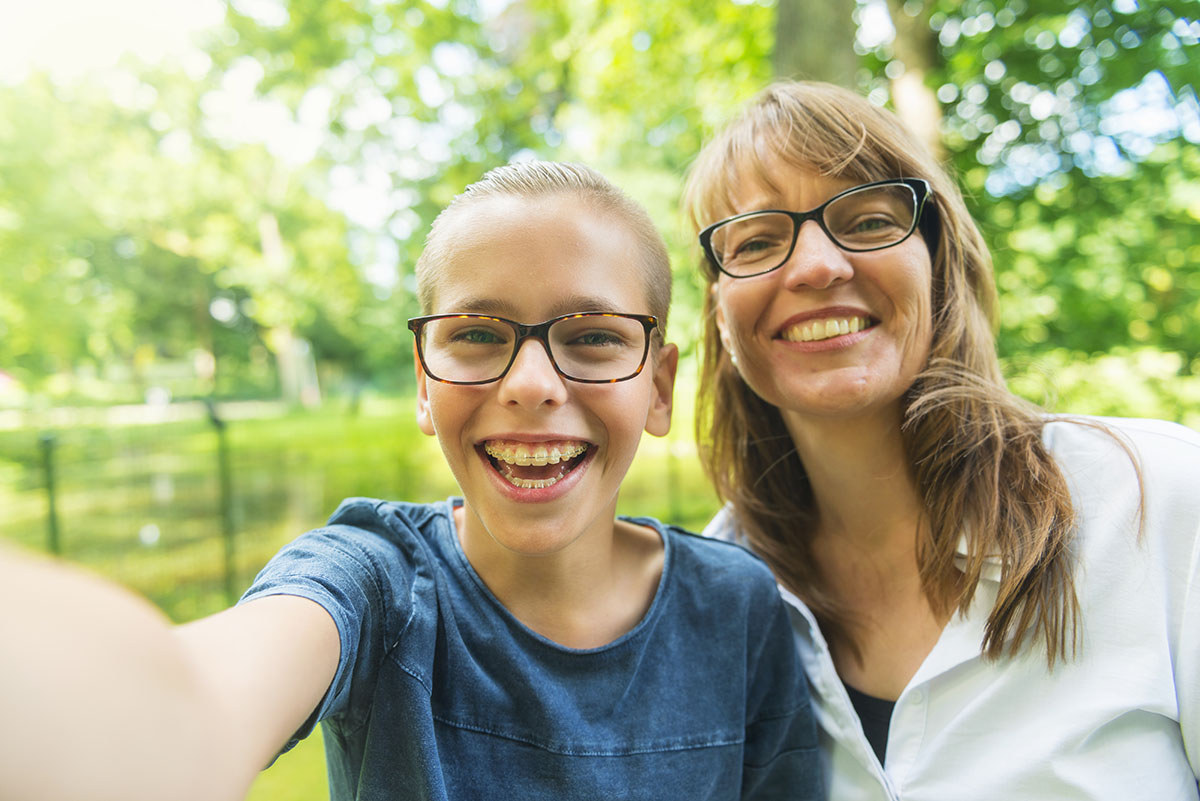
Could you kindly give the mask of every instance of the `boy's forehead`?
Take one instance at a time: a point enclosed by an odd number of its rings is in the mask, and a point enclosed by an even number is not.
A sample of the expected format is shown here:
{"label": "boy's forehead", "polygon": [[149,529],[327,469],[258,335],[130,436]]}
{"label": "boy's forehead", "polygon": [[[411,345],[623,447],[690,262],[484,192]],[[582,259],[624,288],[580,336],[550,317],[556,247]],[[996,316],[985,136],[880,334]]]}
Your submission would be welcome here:
{"label": "boy's forehead", "polygon": [[441,234],[446,237],[445,258],[431,274],[434,312],[465,311],[524,319],[533,298],[543,318],[579,311],[644,312],[647,302],[637,237],[621,219],[611,214],[599,214],[580,199],[558,195],[529,198],[504,196],[481,199],[459,210]]}

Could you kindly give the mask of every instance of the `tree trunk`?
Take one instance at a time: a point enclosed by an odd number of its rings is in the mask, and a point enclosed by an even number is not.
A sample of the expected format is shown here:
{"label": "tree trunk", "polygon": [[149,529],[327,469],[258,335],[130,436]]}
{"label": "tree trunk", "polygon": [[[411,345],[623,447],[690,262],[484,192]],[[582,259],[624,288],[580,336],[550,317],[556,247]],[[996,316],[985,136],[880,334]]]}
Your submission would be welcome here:
{"label": "tree trunk", "polygon": [[777,79],[822,80],[850,88],[855,88],[859,58],[854,49],[857,27],[853,17],[856,0],[777,0],[776,39],[773,64]]}
{"label": "tree trunk", "polygon": [[891,94],[897,114],[926,144],[939,160],[944,158],[940,133],[940,107],[934,91],[926,83],[927,76],[935,67],[939,58],[936,39],[929,23],[930,3],[920,3],[916,14],[910,14],[908,10],[915,10],[918,4],[906,3],[901,0],[888,0],[888,7],[896,33],[893,49],[896,58],[904,67],[903,72],[891,81]]}

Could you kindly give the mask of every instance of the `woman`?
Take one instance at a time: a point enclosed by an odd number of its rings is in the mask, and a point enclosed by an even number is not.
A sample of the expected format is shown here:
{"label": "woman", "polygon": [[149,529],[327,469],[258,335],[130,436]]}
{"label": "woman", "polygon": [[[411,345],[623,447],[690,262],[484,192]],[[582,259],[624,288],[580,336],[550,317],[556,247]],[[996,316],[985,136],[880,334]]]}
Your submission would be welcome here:
{"label": "woman", "polygon": [[704,149],[689,175],[684,199],[700,237],[709,289],[698,423],[704,465],[726,504],[706,533],[745,541],[769,561],[792,608],[795,635],[812,685],[833,799],[1196,799],[1200,794],[1200,497],[1200,435],[1165,422],[1050,417],[1007,392],[993,345],[994,295],[990,255],[955,186],[922,145],[894,116],[846,90],[812,82],[770,87]]}

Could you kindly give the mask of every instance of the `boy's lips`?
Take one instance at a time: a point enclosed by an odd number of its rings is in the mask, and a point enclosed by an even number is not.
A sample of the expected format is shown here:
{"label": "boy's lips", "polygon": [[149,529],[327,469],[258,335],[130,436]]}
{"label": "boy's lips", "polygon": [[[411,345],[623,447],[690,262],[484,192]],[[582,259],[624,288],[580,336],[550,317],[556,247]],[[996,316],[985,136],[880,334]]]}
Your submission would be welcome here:
{"label": "boy's lips", "polygon": [[590,445],[586,440],[560,439],[532,442],[502,439],[484,440],[480,445],[482,452],[497,474],[514,487],[524,490],[544,490],[559,482],[586,460]]}

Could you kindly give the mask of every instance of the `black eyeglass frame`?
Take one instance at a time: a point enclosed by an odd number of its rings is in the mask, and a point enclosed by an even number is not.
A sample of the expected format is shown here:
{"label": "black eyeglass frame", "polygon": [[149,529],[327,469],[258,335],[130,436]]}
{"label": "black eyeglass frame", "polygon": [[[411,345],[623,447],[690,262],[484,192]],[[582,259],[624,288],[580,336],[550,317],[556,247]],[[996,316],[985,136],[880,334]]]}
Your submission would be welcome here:
{"label": "black eyeglass frame", "polygon": [[[503,379],[511,368],[525,340],[534,339],[541,344],[557,374],[570,381],[587,384],[608,384],[629,380],[639,375],[644,368],[650,348],[653,333],[658,330],[658,319],[655,315],[611,312],[576,312],[558,316],[537,324],[529,325],[508,319],[490,315],[471,313],[450,313],[413,317],[408,320],[407,326],[415,336],[418,359],[426,376],[440,383],[463,386],[489,384]],[[550,327],[559,321],[584,317],[616,317],[634,320],[642,324],[644,333],[643,351],[637,367],[632,373],[615,379],[588,379],[575,377],[563,371],[555,359],[548,337]],[[474,381],[458,381],[441,378],[434,374],[426,363],[422,341],[421,332],[427,323],[441,319],[477,319],[506,324],[517,333],[509,360],[499,375],[491,379]]]}
{"label": "black eyeglass frame", "polygon": [[[917,178],[898,178],[866,183],[848,189],[830,198],[815,208],[805,212],[797,212],[781,209],[761,209],[722,219],[704,228],[699,234],[699,241],[710,267],[732,278],[749,278],[773,272],[783,266],[792,256],[802,224],[809,220],[815,220],[821,229],[834,244],[848,252],[871,252],[896,246],[907,240],[920,226],[926,202],[933,193],[928,181]],[[829,229],[824,220],[824,211],[831,204],[846,196],[872,188],[890,185],[905,185],[913,192],[915,202],[913,219],[909,231],[901,238],[885,245],[861,248],[848,247],[840,242]],[[781,214],[791,218],[793,225],[792,240],[782,260],[771,268],[752,273],[734,274],[723,268],[712,249],[711,238],[717,229],[732,222],[765,214]]]}

